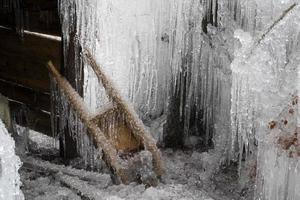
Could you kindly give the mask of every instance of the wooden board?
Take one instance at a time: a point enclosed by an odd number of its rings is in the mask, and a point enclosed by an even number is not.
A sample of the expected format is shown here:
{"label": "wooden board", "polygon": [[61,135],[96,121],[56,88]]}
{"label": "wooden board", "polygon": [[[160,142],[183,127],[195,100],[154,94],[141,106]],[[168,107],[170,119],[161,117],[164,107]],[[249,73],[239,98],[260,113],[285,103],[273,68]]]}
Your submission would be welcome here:
{"label": "wooden board", "polygon": [[58,10],[57,6],[58,4],[58,0],[26,0],[24,6],[24,29],[27,30],[37,32],[45,33],[55,35],[60,35],[60,26]]}
{"label": "wooden board", "polygon": [[1,79],[0,80],[0,93],[12,100],[23,103],[29,107],[37,109],[46,111],[50,112],[50,94],[36,91],[30,88],[23,87],[22,85],[18,85],[12,82],[8,82]]}
{"label": "wooden board", "polygon": [[49,39],[37,36],[25,34],[22,39],[11,30],[0,28],[0,93],[1,93],[10,99],[11,113],[18,113],[25,104],[28,109],[28,115],[33,123],[26,122],[24,113],[18,118],[17,123],[48,135],[51,135],[51,123],[49,111],[50,111],[50,83],[49,74],[46,66],[47,60],[52,59],[60,67],[61,59],[61,42],[57,40]]}
{"label": "wooden board", "polygon": [[50,136],[52,135],[51,130],[51,122],[49,110],[50,98],[49,94],[45,93],[40,93],[36,92],[32,89],[23,87],[14,83],[7,82],[0,79],[0,93],[9,98],[10,115],[16,122],[18,124],[22,126],[27,126],[31,129],[45,134]]}
{"label": "wooden board", "polygon": [[10,81],[18,83],[27,87],[33,88],[37,90],[49,92],[49,76],[46,64],[48,60],[52,60],[56,65],[60,66],[61,60],[61,45],[60,41],[57,41],[26,34],[23,39],[20,39],[13,31],[0,28],[0,78]]}
{"label": "wooden board", "polygon": [[125,122],[124,118],[125,117],[120,114],[118,110],[113,110],[113,111],[106,114],[105,112],[104,117],[98,118],[100,119],[96,122],[107,138],[107,139],[111,141],[112,144],[117,151],[121,153],[127,153],[140,151],[143,147],[142,141],[139,140],[133,133]]}
{"label": "wooden board", "polygon": [[[18,27],[17,23],[21,23],[20,26],[25,30],[36,32],[49,34],[54,35],[60,35],[61,31],[58,10],[58,0],[7,0],[5,1],[0,1],[0,25],[7,27],[14,28]],[[18,18],[16,16],[19,14]],[[16,10],[18,13],[17,15]]]}

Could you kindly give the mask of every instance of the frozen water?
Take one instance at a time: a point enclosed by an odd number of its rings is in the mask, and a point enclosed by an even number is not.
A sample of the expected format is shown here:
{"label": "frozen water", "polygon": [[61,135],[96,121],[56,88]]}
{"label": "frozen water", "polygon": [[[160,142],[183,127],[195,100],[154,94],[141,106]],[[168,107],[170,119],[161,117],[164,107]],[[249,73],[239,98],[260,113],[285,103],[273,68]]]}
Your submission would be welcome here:
{"label": "frozen water", "polygon": [[18,172],[18,170],[21,165],[21,163],[19,159],[20,158],[15,155],[15,143],[12,137],[11,137],[1,119],[0,120],[0,139],[1,137],[0,144],[0,199],[3,200],[20,200],[24,199],[23,193],[20,189],[21,184],[20,179]]}
{"label": "frozen water", "polygon": [[[155,131],[154,135],[161,143],[164,133],[161,127],[157,128],[156,122],[161,125],[171,123],[170,117],[178,118],[183,129],[182,140],[187,147],[194,148],[200,144],[208,151],[201,156],[201,165],[209,169],[203,179],[207,178],[217,170],[221,164],[231,160],[238,162],[241,178],[244,171],[244,166],[252,165],[252,171],[257,168],[257,199],[296,199],[300,197],[295,189],[299,184],[299,157],[290,157],[284,154],[278,155],[277,138],[269,132],[268,123],[278,118],[292,99],[292,95],[298,95],[299,79],[299,15],[298,0],[212,0],[202,1],[186,0],[182,1],[170,0],[131,0],[127,1],[113,0],[77,0],[75,1],[61,1],[60,8],[62,19],[66,55],[71,30],[70,25],[74,27],[79,46],[90,50],[105,71],[116,84],[122,95],[133,103],[140,117],[145,121],[153,121],[153,125],[149,122],[150,129]],[[95,110],[105,104],[108,100],[94,73],[85,62],[84,71],[84,99],[91,109]],[[176,108],[176,114],[172,113],[173,99],[179,99],[179,104]],[[277,174],[281,174],[277,184],[273,184]],[[80,67],[79,58],[75,67]]]}
{"label": "frozen water", "polygon": [[[86,166],[93,169],[95,166],[101,164],[97,160],[102,157],[100,150],[96,150],[92,138],[88,136],[86,127],[77,114],[73,109],[69,103],[64,93],[59,89],[57,84],[55,80],[51,77],[51,84],[52,92],[51,96],[52,106],[52,111],[51,115],[53,136],[56,140],[59,138],[64,138],[64,133],[67,129],[76,142],[76,147],[78,155],[82,157],[84,161]],[[65,147],[65,143],[61,144],[66,148]],[[58,120],[58,116],[60,116]],[[64,139],[61,140],[64,141]]]}
{"label": "frozen water", "polygon": [[[228,52],[225,46],[229,46],[233,40],[232,32],[230,28],[220,32],[215,28],[223,23],[216,18],[228,20],[228,16],[217,15],[218,6],[223,9],[220,1],[196,1],[192,0],[180,1],[169,0],[163,1],[158,0],[102,1],[90,0],[86,1],[79,0],[70,2],[61,0],[60,9],[62,18],[65,48],[67,52],[72,27],[76,28],[76,37],[79,41],[79,45],[90,50],[105,71],[112,79],[125,98],[132,101],[140,117],[145,121],[150,121],[165,116],[171,116],[171,118],[178,118],[182,123],[183,138],[187,145],[192,147],[202,143],[204,147],[210,146],[214,143],[216,154],[222,155],[226,154],[230,136],[230,62],[232,58],[232,52]],[[94,112],[108,100],[92,69],[85,64],[84,71],[84,100]],[[178,116],[168,115],[172,110],[172,99],[181,99],[177,106]],[[164,138],[158,133],[153,133],[155,138]],[[166,123],[172,123],[167,117]],[[192,139],[187,138],[191,135],[195,135]],[[206,28],[207,34],[201,29]]]}
{"label": "frozen water", "polygon": [[[300,18],[300,6],[291,6],[290,9],[282,10],[283,15],[273,25],[266,29],[265,33],[256,38],[252,38],[251,35],[240,30],[235,31],[235,35],[240,42],[241,47],[236,49],[235,58],[231,65],[233,74],[232,93],[232,137],[235,137],[239,148],[239,159],[253,159],[258,144],[257,175],[257,199],[291,199],[295,200],[299,198],[299,192],[295,188],[300,183],[299,172],[299,156],[292,157],[285,153],[281,154],[281,148],[276,144],[278,135],[287,134],[294,134],[297,130],[296,116],[287,118],[293,113],[280,116],[285,112],[292,108],[287,107],[298,92],[297,87],[298,74],[300,62],[298,56],[300,52],[300,26],[299,22]],[[280,133],[268,130],[274,128],[272,123],[278,123],[282,120],[287,120],[286,123],[292,124],[290,130],[279,131]],[[293,107],[296,114],[297,109]]]}

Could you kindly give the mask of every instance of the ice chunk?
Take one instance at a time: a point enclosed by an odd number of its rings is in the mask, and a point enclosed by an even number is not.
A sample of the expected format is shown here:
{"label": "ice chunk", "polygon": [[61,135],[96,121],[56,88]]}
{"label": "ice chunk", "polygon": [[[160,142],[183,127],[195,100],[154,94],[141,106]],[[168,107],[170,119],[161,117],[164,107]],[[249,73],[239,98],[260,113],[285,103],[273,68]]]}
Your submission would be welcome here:
{"label": "ice chunk", "polygon": [[0,144],[0,199],[5,200],[20,200],[24,199],[23,193],[20,189],[21,184],[20,179],[18,172],[19,167],[20,168],[21,164],[20,160],[15,154],[15,143],[13,139],[8,132],[3,123],[1,119],[0,120],[0,139],[1,137]]}

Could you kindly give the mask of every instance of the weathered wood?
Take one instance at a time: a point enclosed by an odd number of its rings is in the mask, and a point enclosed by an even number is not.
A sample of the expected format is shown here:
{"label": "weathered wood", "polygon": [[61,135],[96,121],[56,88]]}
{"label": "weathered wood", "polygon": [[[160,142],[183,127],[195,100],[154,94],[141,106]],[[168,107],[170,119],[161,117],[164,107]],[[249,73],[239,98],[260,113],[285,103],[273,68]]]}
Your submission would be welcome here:
{"label": "weathered wood", "polygon": [[30,88],[25,87],[21,85],[19,85],[13,82],[6,81],[2,79],[0,79],[0,92],[5,96],[14,101],[16,101],[24,104],[28,106],[29,107],[34,108],[38,110],[50,111],[50,94],[48,93],[36,91]]}
{"label": "weathered wood", "polygon": [[[161,176],[163,171],[162,166],[162,161],[156,159],[161,159],[160,153],[155,144],[154,139],[149,135],[145,137],[146,132],[138,133],[134,133],[144,124],[136,124],[141,122],[132,122],[137,126],[132,128],[132,127],[125,119],[126,117],[130,117],[129,121],[134,119],[127,114],[124,115],[123,111],[119,113],[115,111],[111,112],[111,116],[109,116],[97,123],[88,110],[79,94],[75,91],[66,79],[60,75],[51,62],[49,62],[48,66],[51,73],[56,80],[59,87],[63,92],[67,98],[71,106],[88,129],[88,133],[92,136],[97,147],[102,148],[104,155],[104,159],[107,164],[111,168],[113,173],[122,181],[120,182],[127,184],[133,181],[141,181],[146,184],[156,186],[157,184],[157,176]],[[153,169],[156,173],[151,175],[149,174]],[[134,141],[135,143],[134,148],[130,149]],[[125,156],[126,160],[122,159],[121,156]],[[131,150],[136,151],[131,153],[134,155],[130,155]],[[149,173],[143,172],[147,169]],[[142,151],[144,146],[146,151]],[[126,111],[130,113],[135,111]],[[121,154],[125,151],[125,155]],[[117,102],[113,102],[114,105]],[[159,167],[159,169],[154,167]]]}
{"label": "weathered wood", "polygon": [[10,99],[11,112],[16,113],[20,111],[24,106],[28,107],[28,114],[34,123],[27,123],[23,113],[18,119],[17,123],[23,126],[27,126],[32,129],[51,136],[51,124],[49,110],[50,112],[50,96],[49,92],[50,88],[49,73],[45,67],[45,63],[52,58],[59,67],[60,61],[60,50],[61,46],[59,40],[53,40],[33,35],[25,34],[22,40],[12,30],[0,28],[0,89],[1,93]]}
{"label": "weathered wood", "polygon": [[120,93],[113,84],[113,83],[97,63],[89,51],[85,49],[84,54],[88,62],[94,71],[98,79],[102,84],[105,89],[108,96],[113,102],[117,104],[118,108],[122,110],[122,111],[125,116],[124,118],[126,122],[130,127],[133,133],[137,139],[141,140],[146,149],[152,153],[154,169],[158,176],[162,176],[164,173],[164,168],[160,152],[156,145],[155,141],[151,134],[148,132],[143,123],[139,118],[132,105],[123,98]]}
{"label": "weathered wood", "polygon": [[32,35],[25,34],[23,39],[21,39],[11,30],[0,28],[0,47],[1,45],[0,54],[0,78],[6,80],[17,83],[36,90],[44,91],[49,92],[50,84],[48,72],[45,67],[45,63],[50,59],[56,64],[54,65],[60,66],[61,60],[61,42],[59,41],[51,40]]}
{"label": "weathered wood", "polygon": [[58,12],[58,4],[57,0],[38,0],[40,1],[32,0],[7,0],[5,1],[1,1],[0,6],[0,26],[10,27],[14,29],[23,29],[36,32],[51,34],[56,35],[60,35],[60,29],[61,31]]}
{"label": "weathered wood", "polygon": [[[61,73],[80,96],[83,96],[83,66],[81,60],[81,47],[78,38],[76,34],[77,29],[76,10],[75,14],[71,7],[68,7],[68,11],[66,11],[67,16],[65,15],[63,16],[68,18],[68,31],[62,36],[63,40],[62,46],[64,50],[64,61],[61,67],[60,71]],[[77,152],[77,142],[70,132],[68,127],[70,126],[69,122],[67,119],[65,128],[63,131],[63,138],[60,139],[63,144],[64,142],[64,149],[61,149],[61,154],[64,158],[71,159],[78,156]]]}
{"label": "weathered wood", "polygon": [[102,116],[96,119],[99,119],[95,121],[93,120],[99,127],[104,133],[106,137],[110,140],[113,147],[120,153],[129,154],[127,153],[137,152],[143,149],[143,145],[140,139],[139,139],[135,136],[130,128],[125,122],[124,117],[124,115],[117,109],[115,109],[105,113],[99,116]]}
{"label": "weathered wood", "polygon": [[125,153],[137,151],[143,148],[142,147],[141,141],[136,138],[130,129],[124,122],[124,118],[120,112],[120,111],[116,105],[111,102],[109,102],[101,107],[97,112],[97,114],[90,120],[94,123],[97,124],[104,133],[106,137],[110,140],[115,149],[119,152],[123,152]]}
{"label": "weathered wood", "polygon": [[22,0],[7,0],[5,1],[1,1],[0,7],[1,11],[0,16],[0,25],[12,28],[13,29],[20,34],[22,33],[23,25],[23,18],[24,20],[23,13]]}
{"label": "weathered wood", "polygon": [[118,157],[116,150],[112,146],[109,140],[105,136],[104,134],[96,124],[91,121],[91,117],[82,99],[77,92],[76,92],[65,78],[61,76],[51,62],[49,62],[48,67],[51,73],[56,80],[59,86],[64,92],[70,104],[75,111],[83,122],[88,128],[88,132],[93,138],[95,142],[98,147],[102,148],[103,152],[105,156],[105,160],[108,166],[111,166],[112,170],[117,176],[121,178],[122,182],[126,182],[128,179],[125,172],[123,170]]}
{"label": "weathered wood", "polygon": [[[57,6],[57,0],[7,0],[0,3],[0,70],[0,91],[6,96],[10,98],[10,102],[14,113],[18,112],[20,108],[25,106],[29,108],[28,114],[34,119],[36,125],[26,124],[24,119],[19,121],[20,125],[27,125],[33,129],[44,133],[50,136],[51,128],[50,117],[48,112],[50,109],[50,98],[49,94],[50,88],[50,84],[48,71],[45,67],[45,63],[50,59],[59,67],[61,63],[61,46],[60,37],[55,37],[46,35],[42,35],[34,32],[44,33],[59,36],[61,31]],[[15,32],[20,33],[21,29],[25,29],[22,37]],[[21,119],[25,116],[20,116]]]}
{"label": "weathered wood", "polygon": [[24,29],[36,32],[45,33],[53,35],[60,35],[61,30],[58,11],[58,0],[38,0],[40,1],[32,0],[22,0],[24,1],[23,6],[24,4]]}
{"label": "weathered wood", "polygon": [[2,4],[0,4],[0,24],[1,26],[10,27],[14,27],[15,25],[14,19],[13,6],[11,2],[7,1],[2,1]]}

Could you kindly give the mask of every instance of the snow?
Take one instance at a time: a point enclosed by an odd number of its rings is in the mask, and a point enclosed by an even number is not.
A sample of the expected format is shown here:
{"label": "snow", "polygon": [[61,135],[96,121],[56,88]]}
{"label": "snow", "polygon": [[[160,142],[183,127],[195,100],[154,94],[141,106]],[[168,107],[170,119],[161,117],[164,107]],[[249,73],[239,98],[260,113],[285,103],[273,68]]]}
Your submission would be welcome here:
{"label": "snow", "polygon": [[[88,171],[83,169],[76,169],[78,164],[66,166],[61,163],[61,159],[57,158],[51,158],[47,155],[52,152],[54,147],[52,145],[52,149],[41,151],[39,155],[27,153],[22,155],[21,159],[23,163],[20,173],[23,184],[22,190],[27,199],[106,199],[124,199],[128,200],[143,199],[162,199],[211,200],[226,200],[237,199],[250,200],[247,195],[251,197],[252,192],[249,188],[249,184],[240,184],[237,178],[236,166],[227,170],[228,172],[213,175],[214,179],[211,179],[211,160],[208,154],[195,151],[185,151],[168,149],[162,150],[163,156],[166,166],[166,174],[156,188],[146,186],[145,184],[132,183],[128,185],[114,185],[108,170],[102,169],[97,172]],[[53,140],[40,135],[36,134],[34,138],[38,146],[44,146]],[[31,145],[37,145],[30,141],[28,149],[32,149]],[[144,152],[148,160],[147,152]],[[50,161],[46,161],[42,159],[50,159]],[[17,145],[18,149],[22,146]]]}
{"label": "snow", "polygon": [[59,145],[59,141],[54,139],[51,137],[35,131],[33,130],[28,130],[28,135],[30,142],[34,143],[36,149],[49,149],[54,148],[58,149]]}
{"label": "snow", "polygon": [[20,200],[24,199],[23,193],[20,189],[21,184],[20,179],[18,172],[19,167],[20,168],[21,164],[20,159],[15,154],[15,143],[13,139],[5,127],[5,126],[0,118],[0,139],[1,137],[0,144],[0,199],[3,200]]}
{"label": "snow", "polygon": [[81,199],[111,199],[134,200],[142,199],[145,200],[159,199],[164,200],[169,199],[180,200],[178,199],[195,200],[205,200],[224,199],[221,192],[219,198],[212,198],[203,188],[203,184],[200,179],[201,174],[206,172],[199,164],[200,160],[189,159],[194,155],[180,151],[174,153],[171,149],[164,152],[164,158],[167,162],[168,176],[164,178],[163,183],[160,183],[156,188],[152,187],[148,187],[142,184],[132,183],[128,185],[116,185],[112,184],[109,174],[104,174],[75,169],[71,167],[67,167],[32,157],[24,157],[24,167],[22,168],[21,175],[24,185],[23,190],[27,199]]}

